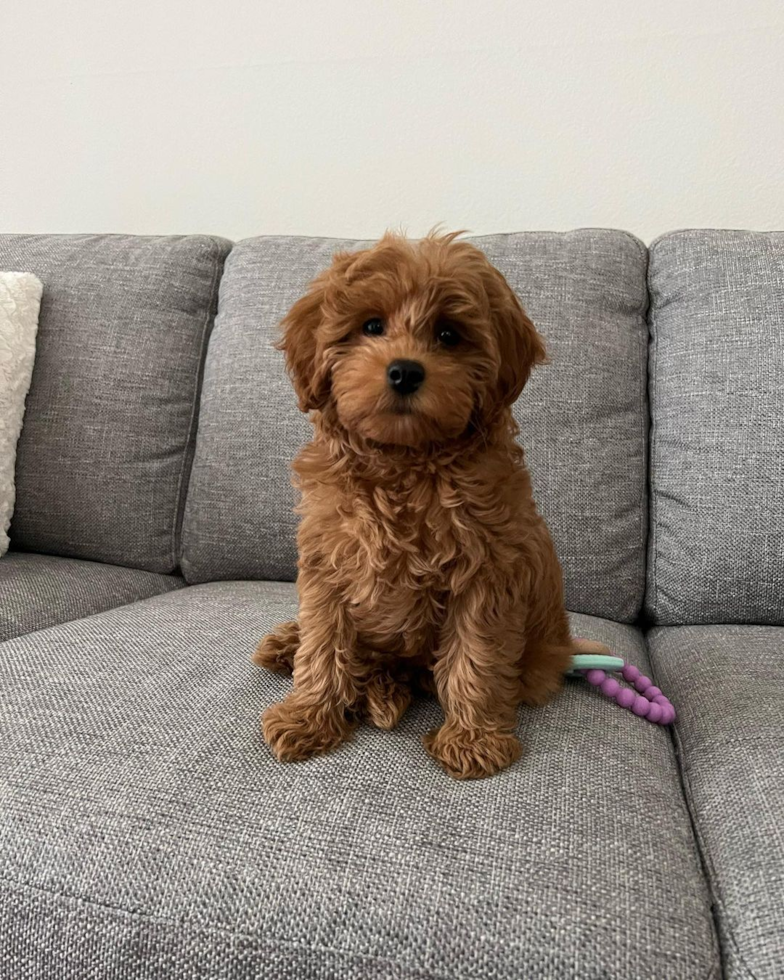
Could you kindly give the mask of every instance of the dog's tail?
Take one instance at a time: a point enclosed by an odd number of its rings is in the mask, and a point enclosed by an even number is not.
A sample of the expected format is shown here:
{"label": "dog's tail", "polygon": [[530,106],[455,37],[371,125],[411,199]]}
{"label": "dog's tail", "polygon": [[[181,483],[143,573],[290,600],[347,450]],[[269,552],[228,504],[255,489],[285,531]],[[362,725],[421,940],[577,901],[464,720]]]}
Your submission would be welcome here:
{"label": "dog's tail", "polygon": [[574,654],[583,654],[609,656],[613,655],[611,649],[606,645],[598,641],[593,641],[582,638],[572,637],[572,645]]}

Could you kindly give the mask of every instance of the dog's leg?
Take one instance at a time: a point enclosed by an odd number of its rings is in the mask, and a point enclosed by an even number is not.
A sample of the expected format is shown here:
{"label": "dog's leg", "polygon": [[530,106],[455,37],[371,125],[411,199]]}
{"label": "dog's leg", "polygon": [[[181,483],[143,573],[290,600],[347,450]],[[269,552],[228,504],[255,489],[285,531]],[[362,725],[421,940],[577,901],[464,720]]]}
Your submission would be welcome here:
{"label": "dog's leg", "polygon": [[365,719],[371,724],[381,729],[390,730],[394,728],[405,712],[411,701],[411,692],[409,686],[386,670],[378,669],[371,674],[365,687],[363,703]]}
{"label": "dog's leg", "polygon": [[257,665],[277,673],[292,674],[294,657],[299,646],[300,638],[298,621],[289,621],[278,625],[273,632],[263,638],[251,659]]}
{"label": "dog's leg", "polygon": [[541,641],[527,644],[521,661],[521,669],[519,699],[528,706],[540,706],[548,702],[562,688],[564,675],[569,669],[572,657],[575,652],[567,633],[564,643],[553,640],[549,642]]}
{"label": "dog's leg", "polygon": [[295,761],[332,750],[349,736],[356,722],[349,713],[359,700],[364,686],[366,668],[357,653],[355,633],[341,601],[312,574],[300,573],[300,642],[293,661],[294,689],[283,702],[274,704],[265,711],[262,717],[263,735],[279,761]]}
{"label": "dog's leg", "polygon": [[591,654],[612,655],[610,648],[600,642],[574,638],[569,635],[568,623],[564,615],[563,622],[556,624],[547,639],[531,643],[527,643],[521,660],[520,701],[529,706],[540,706],[548,702],[562,688],[564,675],[570,669],[572,658],[576,653]]}
{"label": "dog's leg", "polygon": [[425,736],[425,747],[450,775],[459,779],[488,776],[510,765],[521,755],[521,742],[513,733],[519,696],[519,653],[523,644],[522,609],[500,599],[506,592],[499,587],[489,596],[487,581],[482,581],[483,587],[453,598],[433,672],[440,701],[446,716],[443,726]]}
{"label": "dog's leg", "polygon": [[300,632],[298,622],[294,620],[279,624],[273,632],[264,637],[251,658],[257,665],[278,673],[292,674],[294,658],[300,643]]}

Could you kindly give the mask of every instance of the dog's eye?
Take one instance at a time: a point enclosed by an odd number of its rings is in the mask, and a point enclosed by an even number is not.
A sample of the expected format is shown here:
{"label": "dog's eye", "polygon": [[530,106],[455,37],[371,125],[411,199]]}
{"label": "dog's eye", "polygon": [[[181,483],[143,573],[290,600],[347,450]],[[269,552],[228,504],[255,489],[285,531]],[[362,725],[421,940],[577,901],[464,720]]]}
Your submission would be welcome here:
{"label": "dog's eye", "polygon": [[381,336],[384,332],[384,326],[383,321],[379,318],[370,318],[363,325],[363,334],[370,336]]}
{"label": "dog's eye", "polygon": [[461,338],[459,333],[454,328],[448,327],[441,327],[437,333],[437,338],[439,342],[449,347],[454,347],[460,342]]}

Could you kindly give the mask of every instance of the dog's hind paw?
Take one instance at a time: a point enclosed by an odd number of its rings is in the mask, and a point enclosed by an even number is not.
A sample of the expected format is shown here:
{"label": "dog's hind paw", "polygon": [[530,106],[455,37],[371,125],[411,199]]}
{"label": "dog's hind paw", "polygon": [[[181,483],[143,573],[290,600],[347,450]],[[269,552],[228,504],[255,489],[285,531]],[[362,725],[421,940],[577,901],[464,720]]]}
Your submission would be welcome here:
{"label": "dog's hind paw", "polygon": [[391,730],[396,726],[410,704],[411,698],[411,692],[408,686],[386,674],[378,672],[371,677],[364,691],[363,716],[368,722],[378,728],[386,730]]}
{"label": "dog's hind paw", "polygon": [[291,674],[293,669],[293,660],[299,646],[299,627],[297,621],[290,621],[278,625],[274,631],[263,638],[252,657],[252,661],[257,665],[277,673]]}

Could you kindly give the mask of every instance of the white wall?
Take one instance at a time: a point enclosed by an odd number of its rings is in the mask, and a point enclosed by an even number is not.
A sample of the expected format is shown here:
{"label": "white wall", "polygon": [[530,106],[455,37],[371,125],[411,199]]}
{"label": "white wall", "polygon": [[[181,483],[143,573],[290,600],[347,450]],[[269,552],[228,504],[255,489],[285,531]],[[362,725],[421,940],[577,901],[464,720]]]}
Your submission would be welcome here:
{"label": "white wall", "polygon": [[599,225],[623,227],[648,240],[662,231],[685,226],[784,228],[784,1],[767,0],[226,0],[0,0],[0,231],[122,231],[142,233],[209,232],[236,238],[267,232],[376,237],[386,226],[404,226],[415,235],[437,222],[478,232]]}

